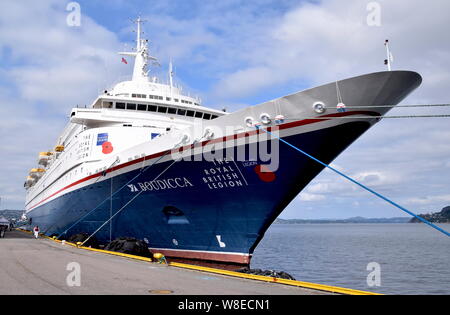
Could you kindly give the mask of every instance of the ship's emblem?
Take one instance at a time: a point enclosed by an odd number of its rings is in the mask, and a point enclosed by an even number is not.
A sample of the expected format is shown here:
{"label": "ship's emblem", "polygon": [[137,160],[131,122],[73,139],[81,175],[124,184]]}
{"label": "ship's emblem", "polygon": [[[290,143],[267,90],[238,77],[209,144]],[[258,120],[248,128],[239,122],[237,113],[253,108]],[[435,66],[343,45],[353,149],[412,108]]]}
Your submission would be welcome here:
{"label": "ship's emblem", "polygon": [[133,184],[128,184],[130,185],[127,185],[130,189],[131,192],[137,192],[139,191],[137,187]]}
{"label": "ship's emblem", "polygon": [[108,141],[108,133],[101,133],[97,135],[97,146],[103,145],[104,143]]}

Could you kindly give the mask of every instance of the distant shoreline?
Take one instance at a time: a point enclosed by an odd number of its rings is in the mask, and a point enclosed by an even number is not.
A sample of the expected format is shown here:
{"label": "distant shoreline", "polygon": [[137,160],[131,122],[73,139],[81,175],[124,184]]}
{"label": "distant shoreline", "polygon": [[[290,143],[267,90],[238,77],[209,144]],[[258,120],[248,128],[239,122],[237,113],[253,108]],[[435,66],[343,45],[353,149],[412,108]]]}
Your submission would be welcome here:
{"label": "distant shoreline", "polygon": [[[356,223],[378,224],[382,223],[386,224],[393,223],[423,223],[417,218],[404,217],[384,218],[373,218],[355,217],[345,219],[285,219],[277,218],[274,223],[277,224],[326,224],[339,223],[343,224]],[[450,206],[443,208],[440,212],[424,214],[419,214],[419,216],[430,222],[435,223],[450,223]]]}
{"label": "distant shoreline", "polygon": [[411,218],[406,217],[384,218],[374,218],[354,217],[356,218],[340,219],[283,219],[279,218],[275,220],[274,224],[337,224],[335,223],[344,224],[359,224],[363,223],[368,224],[405,224],[410,222]]}

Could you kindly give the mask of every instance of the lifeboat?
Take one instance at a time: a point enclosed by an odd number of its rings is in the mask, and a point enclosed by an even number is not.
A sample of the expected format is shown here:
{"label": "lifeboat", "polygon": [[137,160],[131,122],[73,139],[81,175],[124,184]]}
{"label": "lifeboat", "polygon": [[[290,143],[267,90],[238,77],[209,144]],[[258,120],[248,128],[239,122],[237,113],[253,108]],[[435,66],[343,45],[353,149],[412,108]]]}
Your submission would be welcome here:
{"label": "lifeboat", "polygon": [[44,174],[45,170],[40,168],[35,168],[30,170],[30,174],[29,175],[35,179],[38,179]]}
{"label": "lifeboat", "polygon": [[29,187],[33,186],[36,180],[36,179],[31,176],[27,176],[25,183],[25,187]]}
{"label": "lifeboat", "polygon": [[64,151],[64,146],[62,145],[57,145],[55,148],[55,152],[58,152],[59,153]]}
{"label": "lifeboat", "polygon": [[43,166],[46,167],[52,154],[51,152],[40,152],[38,159],[38,164]]}

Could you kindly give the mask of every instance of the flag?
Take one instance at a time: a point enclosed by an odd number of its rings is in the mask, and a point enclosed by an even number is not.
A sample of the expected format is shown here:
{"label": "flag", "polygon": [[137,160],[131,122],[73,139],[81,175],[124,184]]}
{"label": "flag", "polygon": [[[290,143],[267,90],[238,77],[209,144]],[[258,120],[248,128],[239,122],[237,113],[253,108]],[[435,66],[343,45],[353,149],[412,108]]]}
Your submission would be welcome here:
{"label": "flag", "polygon": [[125,58],[122,57],[121,63],[122,62],[126,64],[128,64],[128,63]]}

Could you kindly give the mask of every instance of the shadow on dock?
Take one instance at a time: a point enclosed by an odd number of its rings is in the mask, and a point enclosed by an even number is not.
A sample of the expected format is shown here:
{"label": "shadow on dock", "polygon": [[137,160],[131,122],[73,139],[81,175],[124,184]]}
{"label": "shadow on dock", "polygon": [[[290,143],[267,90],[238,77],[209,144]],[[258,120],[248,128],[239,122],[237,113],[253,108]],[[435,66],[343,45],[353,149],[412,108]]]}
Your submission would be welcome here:
{"label": "shadow on dock", "polygon": [[11,230],[13,231],[6,231],[5,234],[4,238],[0,239],[0,241],[2,241],[10,239],[32,239],[34,238],[32,234],[31,233],[27,233],[15,230]]}

